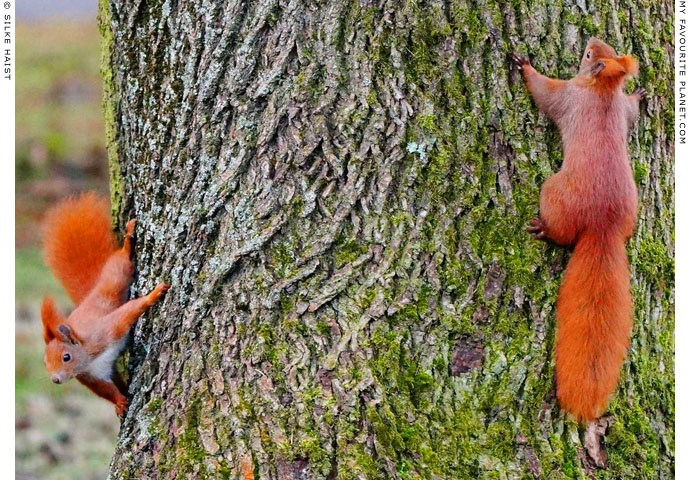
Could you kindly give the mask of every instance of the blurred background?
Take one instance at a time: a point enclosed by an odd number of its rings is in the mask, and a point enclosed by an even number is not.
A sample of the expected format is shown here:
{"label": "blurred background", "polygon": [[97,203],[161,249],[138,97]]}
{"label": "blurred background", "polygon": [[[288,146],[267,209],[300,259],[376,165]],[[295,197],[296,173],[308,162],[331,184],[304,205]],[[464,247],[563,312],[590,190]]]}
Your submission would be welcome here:
{"label": "blurred background", "polygon": [[67,2],[47,2],[43,0],[24,0],[17,4],[16,97],[16,188],[15,209],[16,343],[15,392],[16,478],[24,480],[105,479],[120,424],[110,403],[96,397],[75,381],[58,386],[51,383],[42,361],[44,345],[42,339],[39,309],[43,294],[54,294],[62,311],[67,313],[74,307],[43,264],[40,254],[40,223],[44,210],[61,197],[87,189],[107,192],[108,182],[101,101],[100,52],[97,18],[97,0],[71,0]]}

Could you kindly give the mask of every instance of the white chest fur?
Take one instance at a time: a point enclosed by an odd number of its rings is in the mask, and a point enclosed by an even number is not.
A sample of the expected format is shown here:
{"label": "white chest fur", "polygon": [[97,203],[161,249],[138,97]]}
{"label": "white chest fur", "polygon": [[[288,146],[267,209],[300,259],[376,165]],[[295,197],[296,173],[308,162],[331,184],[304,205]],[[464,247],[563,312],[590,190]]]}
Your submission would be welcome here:
{"label": "white chest fur", "polygon": [[114,362],[122,351],[124,349],[127,337],[125,337],[118,342],[110,346],[94,359],[89,367],[88,371],[91,376],[101,379],[110,381],[112,376],[113,366]]}

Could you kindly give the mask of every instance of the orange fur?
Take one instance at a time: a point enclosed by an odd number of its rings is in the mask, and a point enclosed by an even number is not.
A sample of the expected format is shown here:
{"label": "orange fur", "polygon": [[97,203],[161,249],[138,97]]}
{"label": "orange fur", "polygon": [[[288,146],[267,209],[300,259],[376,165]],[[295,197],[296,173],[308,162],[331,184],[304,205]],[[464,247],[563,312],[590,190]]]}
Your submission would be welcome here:
{"label": "orange fur", "polygon": [[118,249],[107,212],[107,201],[93,193],[86,194],[63,201],[47,214],[44,232],[44,255],[47,263],[78,306],[66,319],[59,313],[52,299],[45,297],[41,312],[44,340],[46,344],[44,363],[54,383],[63,383],[75,377],[93,392],[115,404],[116,412],[122,417],[127,408],[124,386],[119,385],[112,365],[124,347],[124,339],[134,322],[168,290],[169,284],[160,284],[148,295],[127,301],[127,295],[134,271],[131,258],[135,221],[129,221],[122,249]]}
{"label": "orange fur", "polygon": [[627,75],[636,76],[638,73],[639,68],[637,60],[634,57],[629,55],[618,57],[618,61],[621,65]]}
{"label": "orange fur", "polygon": [[628,267],[624,238],[619,235],[598,235],[586,234],[579,239],[565,273],[556,305],[556,314],[558,327],[555,351],[557,395],[561,406],[580,421],[598,418],[604,412],[611,394],[616,388],[620,367],[624,360],[629,343],[632,326],[632,302]]}
{"label": "orange fur", "polygon": [[637,193],[627,152],[627,133],[638,114],[638,104],[644,92],[626,96],[622,90],[625,78],[637,72],[637,61],[631,56],[618,57],[612,48],[599,40],[590,38],[577,76],[568,81],[550,79],[536,72],[522,56],[514,57],[539,108],[558,125],[563,144],[564,158],[562,169],[543,184],[540,199],[540,218],[533,220],[529,229],[539,239],[548,239],[562,246],[574,246],[574,253],[567,267],[556,304],[557,332],[555,357],[557,396],[562,407],[579,421],[591,421],[604,413],[611,395],[615,390],[619,374],[630,340],[633,310],[625,242],[632,235],[637,211]]}
{"label": "orange fur", "polygon": [[87,374],[83,374],[76,377],[78,381],[88,388],[95,394],[109,401],[115,405],[116,412],[118,416],[122,417],[127,409],[127,399],[113,382],[103,380],[91,377]]}
{"label": "orange fur", "polygon": [[64,321],[64,317],[60,315],[56,308],[54,298],[46,296],[43,302],[41,310],[41,316],[44,329],[43,330],[43,334],[45,343],[49,342],[57,336],[56,331],[57,326]]}
{"label": "orange fur", "polygon": [[91,191],[64,201],[46,213],[43,233],[44,257],[47,264],[64,287],[71,299],[77,304],[85,297],[95,284],[106,261],[117,248],[117,243],[111,227],[110,217],[106,200]]}

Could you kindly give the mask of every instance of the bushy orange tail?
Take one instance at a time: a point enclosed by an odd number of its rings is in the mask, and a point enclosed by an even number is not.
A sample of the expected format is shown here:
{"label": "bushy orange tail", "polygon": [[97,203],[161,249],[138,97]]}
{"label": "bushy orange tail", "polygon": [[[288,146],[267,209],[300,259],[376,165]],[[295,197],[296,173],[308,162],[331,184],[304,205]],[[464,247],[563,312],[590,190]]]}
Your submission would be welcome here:
{"label": "bushy orange tail", "polygon": [[71,299],[78,305],[95,284],[104,264],[112,253],[117,249],[117,242],[112,230],[107,201],[92,191],[63,201],[48,211],[44,220],[43,239],[45,261],[66,290]]}
{"label": "bushy orange tail", "polygon": [[579,239],[565,273],[556,304],[557,332],[555,360],[557,395],[561,406],[579,421],[590,421],[604,413],[611,395],[616,389],[620,369],[628,349],[632,326],[632,302],[627,258],[624,238],[619,235],[595,235],[587,234]]}

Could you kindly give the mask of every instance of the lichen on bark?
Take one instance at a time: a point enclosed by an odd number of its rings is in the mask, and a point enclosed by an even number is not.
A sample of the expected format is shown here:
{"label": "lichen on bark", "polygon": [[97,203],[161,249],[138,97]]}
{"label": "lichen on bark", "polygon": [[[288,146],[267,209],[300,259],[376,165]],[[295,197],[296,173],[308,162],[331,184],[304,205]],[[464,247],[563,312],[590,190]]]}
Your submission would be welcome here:
{"label": "lichen on bark", "polygon": [[[337,2],[129,2],[103,0],[104,69],[112,180],[118,219],[138,217],[136,291],[148,290],[162,277],[174,284],[163,303],[138,322],[131,354],[131,404],[111,467],[111,478],[512,478],[670,478],[673,473],[673,39],[671,2],[628,1],[568,2],[563,1]],[[553,395],[553,304],[568,253],[530,240],[523,227],[537,212],[540,183],[560,167],[561,153],[557,130],[535,108],[508,56],[515,50],[529,54],[541,72],[563,78],[574,74],[582,46],[591,34],[640,59],[639,83],[650,92],[629,143],[641,201],[637,231],[629,244],[636,312],[632,346],[604,424],[588,430],[563,416]]]}

